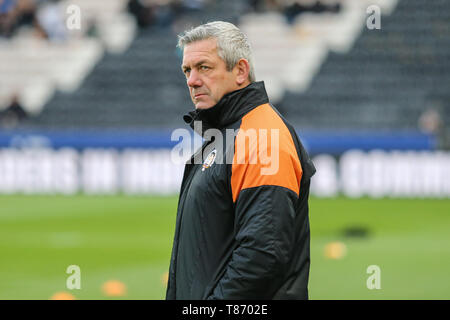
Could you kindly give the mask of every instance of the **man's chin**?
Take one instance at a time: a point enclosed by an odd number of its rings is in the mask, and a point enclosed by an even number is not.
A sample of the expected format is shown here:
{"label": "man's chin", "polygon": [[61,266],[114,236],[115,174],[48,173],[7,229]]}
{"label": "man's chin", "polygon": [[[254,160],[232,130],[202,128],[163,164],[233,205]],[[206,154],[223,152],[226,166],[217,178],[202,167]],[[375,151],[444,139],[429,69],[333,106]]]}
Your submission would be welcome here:
{"label": "man's chin", "polygon": [[197,103],[195,106],[195,107],[197,110],[201,110],[208,109],[214,106],[213,104],[207,104],[201,103]]}

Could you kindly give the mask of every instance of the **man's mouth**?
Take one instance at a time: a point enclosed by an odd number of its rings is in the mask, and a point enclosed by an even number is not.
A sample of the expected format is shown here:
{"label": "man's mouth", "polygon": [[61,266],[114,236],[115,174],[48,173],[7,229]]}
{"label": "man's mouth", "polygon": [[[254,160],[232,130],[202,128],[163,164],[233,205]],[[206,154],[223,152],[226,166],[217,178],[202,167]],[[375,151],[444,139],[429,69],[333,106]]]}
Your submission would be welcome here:
{"label": "man's mouth", "polygon": [[196,99],[201,96],[206,95],[205,93],[198,93],[194,95],[194,99],[195,97]]}

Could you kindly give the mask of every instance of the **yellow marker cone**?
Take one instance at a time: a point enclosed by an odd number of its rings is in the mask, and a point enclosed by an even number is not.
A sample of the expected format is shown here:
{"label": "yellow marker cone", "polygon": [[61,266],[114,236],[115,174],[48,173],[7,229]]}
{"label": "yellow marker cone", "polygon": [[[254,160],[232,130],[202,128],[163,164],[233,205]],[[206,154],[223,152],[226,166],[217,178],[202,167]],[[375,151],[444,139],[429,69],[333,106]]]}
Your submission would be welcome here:
{"label": "yellow marker cone", "polygon": [[118,297],[126,295],[126,288],[125,284],[120,281],[116,280],[109,280],[102,285],[102,291],[106,296],[113,297]]}
{"label": "yellow marker cone", "polygon": [[331,259],[340,259],[344,257],[346,255],[347,249],[344,243],[340,242],[329,242],[325,247],[325,249],[324,254],[326,258]]}
{"label": "yellow marker cone", "polygon": [[75,298],[72,294],[65,292],[57,292],[49,299],[52,300],[75,300]]}
{"label": "yellow marker cone", "polygon": [[166,272],[164,273],[163,273],[161,277],[161,281],[164,286],[167,286],[168,282],[169,274],[170,273]]}

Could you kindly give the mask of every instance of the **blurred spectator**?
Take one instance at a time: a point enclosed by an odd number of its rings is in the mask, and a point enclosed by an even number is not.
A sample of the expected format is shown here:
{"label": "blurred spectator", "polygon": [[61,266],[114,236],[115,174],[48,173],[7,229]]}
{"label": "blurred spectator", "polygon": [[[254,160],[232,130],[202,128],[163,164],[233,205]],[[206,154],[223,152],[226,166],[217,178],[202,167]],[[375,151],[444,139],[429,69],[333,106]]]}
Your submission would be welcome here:
{"label": "blurred spectator", "polygon": [[251,8],[256,12],[275,11],[282,12],[285,16],[289,24],[292,24],[297,16],[301,14],[306,12],[319,13],[327,12],[336,13],[340,11],[341,7],[340,0],[249,0],[248,2]]}
{"label": "blurred spectator", "polygon": [[0,36],[10,36],[13,30],[14,25],[15,21],[15,6],[16,4],[14,0],[0,0]]}
{"label": "blurred spectator", "polygon": [[43,5],[38,7],[36,14],[36,29],[43,31],[43,35],[51,41],[59,42],[66,40],[68,35],[67,33],[68,31],[65,24],[65,15],[64,8],[59,0],[49,0],[51,1],[46,1]]}
{"label": "blurred spectator", "polygon": [[270,11],[283,11],[284,3],[284,1],[280,0],[249,0],[248,3],[249,5],[255,12],[260,13]]}
{"label": "blurred spectator", "polygon": [[28,115],[23,108],[19,102],[18,96],[19,95],[15,94],[12,99],[10,105],[4,110],[0,114],[0,128],[10,129],[15,127],[24,119],[28,117]]}
{"label": "blurred spectator", "polygon": [[143,28],[154,25],[157,26],[166,27],[170,26],[173,21],[176,12],[175,8],[176,4],[175,1],[167,0],[129,0],[128,5],[128,11],[136,17],[139,28]]}
{"label": "blurred spectator", "polygon": [[289,24],[292,24],[298,15],[306,12],[319,13],[328,12],[333,13],[337,13],[341,10],[341,6],[339,2],[335,1],[331,2],[328,4],[324,3],[324,1],[306,0],[297,0],[292,3],[284,7],[284,13]]}
{"label": "blurred spectator", "polygon": [[153,24],[154,20],[154,16],[153,12],[152,7],[148,5],[147,1],[141,0],[129,0],[127,7],[128,7],[128,11],[135,16],[137,23],[140,28],[144,28]]}
{"label": "blurred spectator", "polygon": [[128,5],[128,11],[136,17],[139,27],[144,28],[151,26],[163,27],[171,27],[181,15],[189,15],[193,13],[202,11],[206,7],[207,0],[129,0]]}
{"label": "blurred spectator", "polygon": [[203,10],[205,6],[206,2],[206,0],[182,0],[181,2],[181,6],[183,10]]}
{"label": "blurred spectator", "polygon": [[35,20],[35,16],[36,6],[34,0],[0,0],[0,36],[9,38],[21,27],[25,25],[33,26]]}
{"label": "blurred spectator", "polygon": [[32,27],[38,37],[49,39],[51,41],[62,41],[67,39],[67,29],[65,25],[65,12],[59,0],[0,0],[0,36],[11,38],[22,26],[27,26]]}
{"label": "blurred spectator", "polygon": [[14,0],[0,0],[0,14],[6,14],[8,12],[13,9],[15,2]]}
{"label": "blurred spectator", "polygon": [[429,109],[425,110],[421,115],[419,119],[419,123],[418,123],[420,130],[426,133],[437,134],[439,131],[441,127],[442,123],[441,116],[438,111],[434,110],[436,109]]}

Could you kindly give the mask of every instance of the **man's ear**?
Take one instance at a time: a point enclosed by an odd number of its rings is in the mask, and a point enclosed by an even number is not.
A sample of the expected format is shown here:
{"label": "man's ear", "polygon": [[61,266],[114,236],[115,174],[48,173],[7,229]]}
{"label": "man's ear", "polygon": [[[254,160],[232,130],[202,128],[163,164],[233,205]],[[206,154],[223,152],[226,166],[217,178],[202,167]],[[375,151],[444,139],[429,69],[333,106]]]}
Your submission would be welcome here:
{"label": "man's ear", "polygon": [[249,82],[248,78],[249,78],[250,69],[250,65],[248,61],[245,59],[241,58],[238,62],[235,67],[236,73],[237,71],[236,81],[239,86],[240,86],[247,83],[245,82]]}

